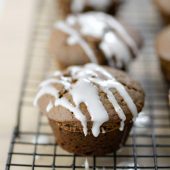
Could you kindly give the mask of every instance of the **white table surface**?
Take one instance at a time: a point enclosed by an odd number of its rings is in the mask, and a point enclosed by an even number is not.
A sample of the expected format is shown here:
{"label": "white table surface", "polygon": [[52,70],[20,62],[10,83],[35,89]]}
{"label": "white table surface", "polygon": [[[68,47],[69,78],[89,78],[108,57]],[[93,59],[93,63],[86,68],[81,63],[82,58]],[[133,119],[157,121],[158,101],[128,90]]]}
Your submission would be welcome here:
{"label": "white table surface", "polygon": [[12,131],[15,124],[16,113],[21,81],[23,72],[24,62],[26,54],[26,50],[28,46],[28,42],[30,35],[31,25],[34,14],[33,10],[34,11],[36,0],[0,0],[3,3],[0,3],[1,7],[0,8],[0,96],[1,100],[0,105],[0,169],[4,169],[4,166],[6,162],[7,154]]}

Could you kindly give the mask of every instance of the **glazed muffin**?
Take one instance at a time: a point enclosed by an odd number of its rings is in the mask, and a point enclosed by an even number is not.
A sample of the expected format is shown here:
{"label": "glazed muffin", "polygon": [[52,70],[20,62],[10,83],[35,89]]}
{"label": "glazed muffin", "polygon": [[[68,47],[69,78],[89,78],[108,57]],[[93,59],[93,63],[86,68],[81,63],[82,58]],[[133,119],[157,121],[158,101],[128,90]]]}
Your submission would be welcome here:
{"label": "glazed muffin", "polygon": [[165,22],[166,23],[168,23],[169,25],[170,21],[170,1],[168,0],[154,0],[157,7],[161,15]]}
{"label": "glazed muffin", "polygon": [[121,69],[126,69],[131,61],[138,55],[138,48],[136,42],[139,42],[139,38],[138,39],[130,37],[133,33],[128,26],[127,29],[114,18],[106,14],[97,12],[83,13],[85,14],[73,15],[69,16],[66,20],[62,21],[56,22],[50,39],[49,47],[49,51],[51,55],[56,59],[56,63],[59,64],[60,68],[65,68],[72,65],[82,65],[90,62],[95,63],[102,65],[107,65]]}
{"label": "glazed muffin", "polygon": [[142,110],[144,103],[144,92],[138,83],[130,78],[128,75],[121,71],[108,67],[104,67],[94,64],[87,64],[84,66],[73,66],[68,68],[62,72],[57,71],[48,79],[40,85],[40,89],[35,99],[34,104],[39,106],[41,112],[45,114],[48,118],[57,142],[61,147],[69,152],[81,155],[101,155],[118,150],[125,143],[134,121],[139,112]]}
{"label": "glazed muffin", "polygon": [[162,71],[165,77],[169,82],[170,80],[170,26],[169,26],[166,28],[158,34],[156,41],[156,51],[159,58]]}
{"label": "glazed muffin", "polygon": [[108,13],[114,15],[117,11],[118,8],[122,2],[122,0],[99,0],[101,1],[95,0],[56,0],[57,4],[58,17],[63,19],[67,17],[67,16],[71,14],[75,14],[90,11],[99,11]]}

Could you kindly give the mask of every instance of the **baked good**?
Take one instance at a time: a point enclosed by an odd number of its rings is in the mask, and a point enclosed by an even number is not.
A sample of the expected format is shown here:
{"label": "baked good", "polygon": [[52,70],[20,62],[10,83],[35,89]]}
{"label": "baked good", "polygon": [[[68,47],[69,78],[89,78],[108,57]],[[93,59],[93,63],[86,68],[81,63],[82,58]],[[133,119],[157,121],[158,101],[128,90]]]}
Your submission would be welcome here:
{"label": "baked good", "polygon": [[170,26],[168,26],[168,27],[162,30],[158,35],[156,39],[156,51],[159,58],[162,71],[165,77],[169,82],[170,80]]}
{"label": "baked good", "polygon": [[162,17],[166,23],[170,23],[170,1],[168,0],[155,0],[155,3]]}
{"label": "baked good", "polygon": [[67,19],[62,21],[56,22],[50,39],[49,48],[50,53],[57,61],[61,68],[65,68],[72,65],[82,65],[91,62],[96,63],[102,65],[107,65],[115,67],[121,69],[126,69],[128,66],[130,61],[135,58],[138,54],[138,48],[136,43],[134,39],[130,35],[123,26],[123,25],[119,23],[116,19],[109,15],[103,13],[97,12],[90,12],[82,14],[74,15],[70,15]]}
{"label": "baked good", "polygon": [[115,151],[121,147],[125,142],[132,126],[133,122],[138,114],[142,110],[144,103],[144,92],[138,83],[130,78],[124,72],[108,67],[104,67],[91,63],[83,66],[73,66],[68,68],[62,72],[56,71],[52,77],[43,82],[40,86],[40,89],[35,99],[34,104],[39,106],[41,112],[47,115],[54,134],[59,145],[66,150],[81,155],[101,155]]}
{"label": "baked good", "polygon": [[108,13],[114,15],[117,11],[118,8],[122,2],[122,0],[99,0],[101,1],[95,0],[56,0],[57,4],[58,17],[63,19],[67,17],[67,16],[71,14],[75,14],[90,11],[99,11]]}

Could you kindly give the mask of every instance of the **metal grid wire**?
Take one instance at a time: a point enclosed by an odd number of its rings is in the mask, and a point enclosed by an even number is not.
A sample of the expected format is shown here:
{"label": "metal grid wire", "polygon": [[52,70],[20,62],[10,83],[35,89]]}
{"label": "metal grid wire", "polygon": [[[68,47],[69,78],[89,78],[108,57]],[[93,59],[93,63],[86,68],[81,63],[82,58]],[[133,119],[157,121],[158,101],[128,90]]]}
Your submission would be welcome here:
{"label": "metal grid wire", "polygon": [[[148,169],[170,170],[170,115],[168,105],[168,100],[167,96],[168,92],[168,86],[165,81],[164,81],[159,68],[154,49],[154,40],[156,33],[160,30],[161,26],[159,17],[152,3],[152,0],[144,0],[140,1],[132,0],[126,3],[120,11],[120,15],[140,29],[145,39],[145,46],[141,53],[141,55],[132,65],[129,72],[132,76],[140,81],[144,88],[146,93],[146,101],[144,110],[140,115],[132,130],[127,142],[123,148],[116,152],[108,155],[97,157],[88,157],[89,169],[97,170],[112,169],[116,170],[129,169]],[[68,153],[60,148],[55,142],[55,141],[47,121],[45,117],[38,113],[38,111],[32,106],[32,102],[35,95],[37,87],[40,81],[45,77],[47,73],[51,72],[54,68],[50,63],[49,57],[47,54],[47,48],[51,25],[55,19],[55,6],[51,0],[41,0],[41,4],[38,6],[37,13],[35,17],[35,23],[36,23],[28,54],[26,65],[24,78],[18,110],[17,126],[14,130],[11,142],[6,166],[6,170],[21,170],[41,170],[48,169],[59,170],[64,169],[73,170],[84,169],[84,157]]]}

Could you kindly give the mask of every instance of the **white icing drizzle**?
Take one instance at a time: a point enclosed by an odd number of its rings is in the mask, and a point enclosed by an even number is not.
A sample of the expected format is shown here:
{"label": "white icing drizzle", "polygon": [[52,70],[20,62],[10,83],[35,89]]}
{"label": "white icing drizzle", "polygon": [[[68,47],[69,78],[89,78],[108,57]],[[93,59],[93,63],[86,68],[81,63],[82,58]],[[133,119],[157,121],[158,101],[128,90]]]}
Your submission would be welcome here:
{"label": "white icing drizzle", "polygon": [[91,62],[95,63],[99,63],[98,62],[95,55],[93,51],[88,44],[75,29],[71,27],[68,23],[60,21],[60,23],[59,21],[56,25],[56,28],[60,29],[60,30],[65,32],[66,33],[70,35],[70,36],[67,41],[68,44],[71,45],[79,44],[85,52],[89,58]]}
{"label": "white icing drizzle", "polygon": [[[92,63],[97,63],[97,58],[94,53],[92,49],[85,40],[84,41],[83,35],[87,36],[91,36],[97,38],[101,40],[99,47],[102,51],[104,54],[109,65],[113,66],[117,66],[118,68],[122,68],[124,64],[126,67],[131,60],[133,55],[136,56],[138,52],[137,46],[136,45],[134,41],[120,23],[114,18],[113,17],[103,13],[99,12],[89,12],[87,13],[75,15],[70,15],[65,22],[60,22],[56,24],[56,28],[57,28],[61,30],[70,35],[70,36],[67,41],[70,45],[78,44],[82,47]],[[73,27],[77,24],[80,25],[80,31],[77,30]],[[113,57],[115,57],[115,61],[114,62]]]}
{"label": "white icing drizzle", "polygon": [[107,132],[105,130],[102,126],[101,130],[103,134]]}
{"label": "white icing drizzle", "polygon": [[[107,59],[108,63],[110,63],[110,66],[115,66],[115,64],[113,60],[113,56],[115,56],[116,60],[116,64],[118,68],[122,68],[124,63],[126,65],[129,63],[129,59],[131,58],[129,50],[127,50],[127,46],[123,43],[122,42],[119,37],[115,36],[117,35],[112,33],[113,32],[109,32],[107,33],[106,33],[103,39],[103,40],[100,45],[100,48],[104,53]],[[123,60],[124,62],[123,64],[122,62]]]}
{"label": "white icing drizzle", "polygon": [[[122,84],[115,79],[110,73],[101,67],[97,65],[91,64],[87,64],[86,67],[88,68],[92,68],[90,69],[95,70],[106,76],[109,80],[105,81],[99,80],[101,79],[96,79],[96,82],[98,82],[98,84],[108,88],[116,88],[116,89],[125,101],[128,106],[134,117],[135,119],[136,117],[138,112],[136,106],[133,101],[132,99]],[[94,79],[93,80],[94,82]]]}
{"label": "white icing drizzle", "polygon": [[52,104],[51,100],[47,106],[46,111],[49,112],[53,107],[53,102]]}
{"label": "white icing drizzle", "polygon": [[99,135],[100,131],[100,126],[109,119],[108,114],[100,100],[97,89],[96,88],[88,79],[80,79],[74,86],[71,90],[70,93],[72,94],[73,100],[78,107],[83,101],[87,106],[87,108],[91,116],[92,122],[93,120],[92,132],[95,137],[96,137]]}
{"label": "white icing drizzle", "polygon": [[[54,105],[50,101],[46,109],[48,113],[54,106],[62,106],[67,109],[74,114],[75,118],[76,118],[81,122],[83,129],[84,134],[87,135],[88,130],[87,127],[87,119],[86,117],[79,108],[81,103],[85,104],[90,115],[93,123],[92,128],[92,133],[96,138],[100,132],[100,128],[105,121],[106,123],[109,119],[108,113],[100,99],[99,95],[98,88],[106,94],[109,101],[117,113],[121,121],[120,130],[124,130],[124,122],[126,119],[125,113],[117,101],[111,89],[115,89],[125,101],[129,109],[135,118],[137,114],[137,109],[132,99],[122,84],[117,81],[110,73],[103,68],[95,64],[88,64],[83,67],[74,66],[69,68],[68,70],[71,76],[69,77],[65,77],[61,75],[58,80],[54,81],[56,79],[51,79],[47,80],[41,84],[40,88],[41,88],[35,99],[36,103],[44,94],[48,94],[53,95],[56,99]],[[74,105],[65,98],[64,96],[59,98],[58,94],[59,92],[50,85],[54,83],[63,84],[66,90],[68,90],[72,97]],[[78,80],[74,83],[69,79]],[[104,78],[100,78],[101,74]]]}
{"label": "white icing drizzle", "polygon": [[86,118],[78,107],[74,107],[66,98],[60,98],[62,99],[57,99],[55,102],[55,106],[62,106],[66,108],[70,111],[74,113],[74,115],[81,123],[83,127],[83,131],[85,136],[87,135],[87,122]]}
{"label": "white icing drizzle", "polygon": [[99,0],[72,0],[71,7],[71,11],[74,13],[78,13],[83,11],[86,6],[89,6],[94,8],[95,10],[106,11],[107,8],[111,5],[112,1],[113,0],[100,0],[100,3]]}
{"label": "white icing drizzle", "polygon": [[48,85],[49,84],[54,84],[58,83],[64,85],[65,90],[66,89],[69,89],[70,85],[69,81],[63,80],[51,79],[47,79],[49,80],[43,81],[40,85],[40,87],[43,87]]}
{"label": "white icing drizzle", "polygon": [[[129,109],[133,115],[134,119],[136,118],[138,112],[136,106],[133,101],[132,99],[122,84],[118,82],[114,82],[110,80],[108,80],[106,84],[108,88],[114,88],[112,87],[116,88],[116,89],[119,93],[121,96],[125,101],[129,108]],[[104,81],[103,84],[105,83]]]}
{"label": "white icing drizzle", "polygon": [[[98,84],[99,86],[100,84],[101,89],[106,93],[109,100],[112,104],[114,107],[120,118],[123,122],[122,123],[124,122],[126,118],[123,111],[120,107],[111,91],[110,90],[111,88],[115,88],[119,93],[121,96],[125,101],[128,106],[134,117],[134,119],[137,115],[137,109],[133,101],[122,84],[116,81],[112,80],[108,80],[104,81],[99,79],[91,79],[91,81]],[[121,125],[124,126],[124,124]],[[121,129],[123,128],[122,126]]]}
{"label": "white icing drizzle", "polygon": [[54,79],[50,79],[43,81],[40,85],[40,87],[42,87],[46,86],[50,84],[58,84],[56,83],[61,84],[63,85],[65,89],[69,89],[70,87],[70,83],[68,79],[63,80],[65,79],[63,79],[59,80],[52,78]]}
{"label": "white icing drizzle", "polygon": [[103,75],[108,79],[116,80],[115,79],[108,71],[107,71],[103,68],[95,64],[89,63],[91,64],[86,64],[85,68],[89,69],[93,71],[96,71]]}
{"label": "white icing drizzle", "polygon": [[123,39],[132,50],[135,55],[136,53],[137,55],[138,51],[136,44],[132,38],[130,37],[128,33],[120,23],[113,17],[109,15],[102,13],[97,12],[99,13],[97,13],[91,12],[91,15],[96,15],[96,18],[98,18],[102,21],[107,23],[117,34],[118,32],[118,34],[121,38],[122,39]]}
{"label": "white icing drizzle", "polygon": [[84,164],[85,170],[89,170],[90,167],[89,166],[88,158],[86,156]]}
{"label": "white icing drizzle", "polygon": [[[101,49],[104,53],[108,61],[111,65],[114,63],[110,63],[110,58],[116,55],[118,55],[116,59],[119,59],[119,65],[117,65],[119,68],[120,62],[120,61],[126,64],[130,61],[131,57],[129,50],[129,48],[131,49],[134,55],[137,55],[138,51],[137,47],[134,41],[120,23],[114,18],[106,14],[98,12],[89,12],[89,13],[77,15],[77,20],[81,27],[81,33],[84,35],[89,35],[98,38],[102,38],[100,46]],[[105,46],[105,49],[101,48],[101,47],[104,42]],[[111,49],[110,45],[111,46],[113,47]]]}
{"label": "white icing drizzle", "polygon": [[56,98],[58,98],[58,90],[55,88],[49,85],[47,86],[42,87],[36,96],[33,103],[35,107],[36,106],[37,106],[39,99],[43,96],[47,94],[48,94]]}
{"label": "white icing drizzle", "polygon": [[102,90],[106,93],[109,100],[114,107],[115,111],[117,112],[119,117],[122,121],[121,120],[120,130],[122,131],[124,128],[124,122],[126,119],[126,117],[123,111],[119,105],[116,99],[111,91],[107,88],[102,87]]}
{"label": "white icing drizzle", "polygon": [[[90,78],[91,81],[96,83],[99,85],[102,90],[102,91],[106,93],[109,100],[114,107],[116,112],[118,113],[119,117],[122,121],[121,122],[120,130],[123,130],[124,128],[124,122],[126,119],[125,115],[123,111],[117,102],[116,98],[114,96],[110,90],[108,89],[112,87],[107,88],[107,83],[108,82],[104,83],[105,81],[94,78]],[[80,72],[80,67],[77,67],[76,70],[77,71],[76,73],[74,69],[74,74],[76,78],[84,77],[85,75],[88,76],[89,74],[90,73],[92,77],[94,75],[96,78],[97,76],[98,75],[94,74],[93,70],[95,70],[106,76],[107,78],[111,78],[111,81],[116,81],[106,70],[102,68],[97,66],[95,68],[93,64],[89,64],[85,66],[88,68],[84,69],[84,72]],[[85,103],[85,101],[89,101],[89,100],[94,101],[92,97],[90,96],[95,96],[96,99],[96,95],[91,91],[90,90],[91,86],[90,88],[86,88],[88,87],[86,84],[86,87],[82,87],[80,85],[80,89],[76,88],[78,89],[74,88],[77,90],[76,92],[72,94],[74,101],[77,101],[75,100],[73,95],[76,94],[80,97],[89,97],[89,99],[83,100],[81,99],[80,101]],[[100,108],[97,104],[91,103],[93,107],[94,106],[96,107],[94,108],[92,107],[88,107],[93,109],[92,112],[93,113],[95,109],[95,108],[99,108],[106,116],[106,110],[103,110],[103,108]],[[108,116],[102,119],[103,118],[99,119],[104,121],[100,123],[103,124],[108,118]],[[132,110],[133,115],[137,116],[135,115],[138,113],[134,111],[135,109]],[[116,87],[116,86],[113,85],[112,88],[116,88],[118,90]],[[98,136],[99,130],[98,132],[94,132],[95,135],[97,133]],[[79,105],[81,103],[76,103],[76,105]],[[95,127],[94,129],[98,129],[98,130],[100,129]],[[97,95],[98,97],[98,94],[99,93],[95,92]],[[84,86],[85,84],[86,83],[82,83],[83,85]],[[82,96],[79,96],[80,93],[81,93]],[[86,91],[83,91],[84,90],[82,89],[86,89]],[[82,94],[82,92],[86,93],[84,94]],[[121,84],[119,85],[123,87]],[[96,124],[100,126],[102,125]],[[101,100],[99,99],[98,99],[99,101]],[[93,128],[92,131],[93,133]],[[70,67],[72,68],[74,67]],[[71,70],[73,69],[69,69]],[[130,103],[129,105],[131,105]],[[89,70],[90,69],[92,70]],[[79,90],[81,91],[78,91]]]}
{"label": "white icing drizzle", "polygon": [[71,76],[72,76],[77,79],[82,78],[80,77],[85,77],[83,78],[90,76],[92,76],[97,77],[97,73],[96,73],[92,70],[88,69],[89,66],[90,69],[90,64],[86,65],[87,67],[83,69],[85,70],[83,72],[79,71],[81,70],[81,67],[76,66],[70,67],[68,68],[70,72]]}
{"label": "white icing drizzle", "polygon": [[[56,98],[58,98],[59,92],[57,89],[52,86],[51,85],[51,84],[55,84],[57,83],[63,85],[66,90],[70,88],[71,85],[69,81],[70,81],[69,78],[65,77],[61,77],[61,80],[59,80],[52,78],[54,79],[49,79],[44,81],[40,84],[40,88],[41,88],[33,102],[34,106],[37,106],[38,100],[43,96],[46,94],[48,94]],[[52,108],[52,103],[50,102],[47,107],[46,110],[48,113]],[[60,74],[61,76],[61,71]],[[58,76],[58,73],[57,74]]]}

